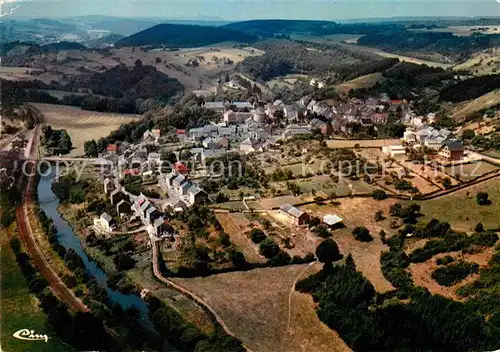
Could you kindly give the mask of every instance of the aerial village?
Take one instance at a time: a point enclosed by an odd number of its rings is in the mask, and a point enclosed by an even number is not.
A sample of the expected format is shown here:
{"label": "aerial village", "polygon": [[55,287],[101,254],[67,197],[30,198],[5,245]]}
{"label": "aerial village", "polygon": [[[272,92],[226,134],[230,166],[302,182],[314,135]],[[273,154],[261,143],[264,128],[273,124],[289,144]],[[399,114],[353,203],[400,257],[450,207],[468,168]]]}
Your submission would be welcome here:
{"label": "aerial village", "polygon": [[[498,162],[466,148],[452,130],[430,127],[436,122],[436,115],[418,116],[411,110],[411,104],[403,100],[390,100],[383,93],[380,97],[364,100],[352,98],[334,105],[305,97],[290,105],[279,100],[265,103],[206,101],[202,107],[220,114],[220,121],[186,130],[173,130],[163,135],[157,128],[145,132],[141,143],[135,145],[126,143],[108,145],[106,152],[95,161],[96,170],[107,170],[103,188],[120,219],[115,219],[106,213],[94,219],[93,231],[107,233],[131,230],[130,224],[135,224],[137,228],[146,228],[151,238],[176,240],[176,231],[169,221],[171,217],[200,205],[209,205],[214,211],[231,212],[265,213],[278,228],[290,226],[292,236],[308,226],[312,218],[319,218],[329,232],[343,225],[346,216],[326,206],[318,213],[298,205],[333,203],[337,198],[357,196],[375,197],[375,194],[405,199],[432,197],[498,173]],[[265,186],[253,187],[241,184],[231,188],[222,170],[214,170],[212,163],[236,156],[266,177]],[[401,123],[407,128],[402,139],[353,139],[359,128],[377,128],[391,119]],[[339,168],[334,166],[330,148],[338,148],[348,154],[346,158],[376,165],[376,172],[337,176]],[[152,192],[133,194],[124,185],[129,178],[134,178]],[[251,230],[253,221],[244,221],[240,227]],[[124,228],[118,224],[125,222],[130,225]],[[219,186],[213,187],[214,181],[219,181]]]}

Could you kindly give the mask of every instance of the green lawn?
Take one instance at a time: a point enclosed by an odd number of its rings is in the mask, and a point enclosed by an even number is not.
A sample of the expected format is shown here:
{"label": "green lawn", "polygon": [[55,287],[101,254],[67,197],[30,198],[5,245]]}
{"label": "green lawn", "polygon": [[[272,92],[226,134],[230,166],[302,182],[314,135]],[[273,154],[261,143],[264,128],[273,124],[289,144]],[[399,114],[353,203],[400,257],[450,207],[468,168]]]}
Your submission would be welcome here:
{"label": "green lawn", "polygon": [[485,162],[476,163],[461,165],[445,167],[444,170],[447,174],[455,177],[459,176],[461,181],[468,181],[477,178],[490,172],[494,171],[498,169],[498,167],[489,163]]}
{"label": "green lawn", "polygon": [[[422,213],[426,215],[424,221],[433,218],[449,222],[455,230],[466,231],[472,231],[478,222],[482,222],[486,228],[500,228],[500,179],[494,179],[484,183],[453,193],[447,196],[420,203],[422,207]],[[478,206],[476,199],[477,193],[482,191],[488,193],[493,204],[485,206]]]}
{"label": "green lawn", "polygon": [[[0,232],[0,244],[1,248],[0,263],[1,282],[0,289],[1,295],[0,345],[0,350],[7,352],[45,351],[49,352],[56,351],[73,351],[71,347],[64,344],[51,333],[46,323],[47,317],[42,310],[38,306],[38,302],[34,295],[29,293],[28,284],[16,262],[14,254],[10,247],[8,233],[2,229]],[[47,334],[49,338],[48,342],[40,341],[24,341],[13,338],[12,334],[21,329],[31,329],[40,334]]]}

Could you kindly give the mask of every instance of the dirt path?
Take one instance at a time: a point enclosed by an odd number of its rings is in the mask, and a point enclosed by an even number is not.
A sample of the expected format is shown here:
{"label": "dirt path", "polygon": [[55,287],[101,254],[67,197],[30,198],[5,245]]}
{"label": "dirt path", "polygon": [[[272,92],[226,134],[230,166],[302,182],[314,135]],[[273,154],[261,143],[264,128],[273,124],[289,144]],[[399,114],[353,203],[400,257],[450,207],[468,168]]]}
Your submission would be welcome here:
{"label": "dirt path", "polygon": [[[164,277],[161,273],[159,269],[158,260],[158,248],[157,243],[151,236],[152,248],[152,257],[153,271],[156,278],[162,282],[174,288],[187,296],[194,301],[199,304],[210,312],[218,323],[222,327],[226,334],[235,338],[237,338],[231,331],[225,323],[224,321],[210,305],[200,297],[191,291],[180,285]],[[248,352],[253,352],[246,346],[244,346]]]}
{"label": "dirt path", "polygon": [[288,321],[286,331],[288,333],[290,329],[291,318],[292,308],[292,298],[293,294],[295,291],[296,285],[297,283],[307,270],[312,266],[318,262],[315,261],[310,263],[309,263],[307,267],[298,275],[294,282],[290,291],[288,302]]}

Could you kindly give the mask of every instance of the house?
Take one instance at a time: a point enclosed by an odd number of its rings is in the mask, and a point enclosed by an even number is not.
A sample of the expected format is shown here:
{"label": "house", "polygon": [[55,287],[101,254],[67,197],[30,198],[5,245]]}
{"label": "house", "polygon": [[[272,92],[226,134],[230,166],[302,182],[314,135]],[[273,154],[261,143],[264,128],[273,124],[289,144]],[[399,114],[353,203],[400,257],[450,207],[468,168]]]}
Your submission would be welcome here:
{"label": "house", "polygon": [[114,183],[112,179],[108,178],[104,179],[104,193],[108,195],[114,190],[116,189],[115,183]]}
{"label": "house", "polygon": [[178,173],[182,174],[186,174],[189,173],[190,170],[188,166],[187,166],[183,163],[179,161],[173,165],[173,169]]}
{"label": "house", "polygon": [[145,211],[144,220],[145,224],[148,225],[154,223],[154,221],[163,216],[164,214],[162,213],[151,204]]}
{"label": "house", "polygon": [[374,124],[386,124],[388,120],[389,114],[387,113],[376,113],[371,118]]}
{"label": "house", "polygon": [[223,121],[227,123],[236,123],[236,112],[232,110],[228,110],[224,113],[223,117]]}
{"label": "house", "polygon": [[261,143],[257,140],[253,138],[249,137],[240,143],[240,151],[246,154],[247,154],[258,151],[260,149]]}
{"label": "house", "polygon": [[291,124],[285,128],[285,130],[282,135],[282,139],[287,139],[292,138],[298,135],[308,135],[312,134],[311,129],[309,126],[304,126],[293,124]]}
{"label": "house", "polygon": [[324,136],[328,136],[333,134],[334,133],[334,129],[331,123],[329,122],[328,122],[321,126],[321,132]]}
{"label": "house", "polygon": [[121,200],[121,201],[117,203],[116,207],[117,211],[117,213],[121,215],[121,216],[125,214],[130,214],[132,210],[132,205],[128,202],[125,200]]}
{"label": "house", "polygon": [[100,217],[94,219],[94,226],[98,227],[100,229],[104,230],[104,231],[109,233],[113,231],[116,227],[116,222],[106,213],[102,213]]}
{"label": "house", "polygon": [[110,195],[110,200],[112,205],[116,205],[122,200],[128,200],[129,197],[120,189],[116,189],[112,191]]}
{"label": "house", "polygon": [[452,140],[449,140],[445,142],[443,147],[439,153],[440,158],[441,157],[447,161],[458,161],[463,159],[464,153],[464,148],[463,143],[455,139]]}
{"label": "house", "polygon": [[183,196],[188,194],[188,190],[194,185],[189,181],[185,181],[179,186],[178,191],[180,195],[184,195]]}
{"label": "house", "polygon": [[181,174],[177,174],[175,178],[173,179],[172,184],[172,188],[177,190],[178,191],[179,191],[181,186],[185,181],[186,183],[186,178],[185,176]]}
{"label": "house", "polygon": [[160,165],[161,163],[161,157],[159,153],[153,152],[151,153],[149,153],[147,157],[147,161],[151,163],[156,165]]}
{"label": "house", "polygon": [[291,220],[292,220],[295,225],[302,225],[308,222],[309,220],[309,216],[308,214],[289,204],[285,204],[281,206],[280,205],[279,211],[280,213],[285,215]]}
{"label": "house", "polygon": [[208,199],[208,195],[200,188],[196,186],[191,186],[188,190],[189,202],[191,205],[200,204],[205,204]]}
{"label": "house", "polygon": [[343,222],[344,220],[338,216],[329,214],[323,217],[323,223],[325,223],[328,227],[333,228],[338,228],[343,226]]}
{"label": "house", "polygon": [[220,148],[219,144],[215,141],[215,138],[211,137],[206,137],[202,142],[203,147],[206,149],[215,150],[213,149],[218,149]]}
{"label": "house", "polygon": [[249,111],[253,109],[253,104],[249,102],[241,102],[235,101],[237,102],[234,102],[230,105],[236,107],[237,110],[242,111]]}
{"label": "house", "polygon": [[405,147],[401,145],[396,145],[398,146],[386,146],[382,148],[383,153],[390,156],[394,158],[406,156],[406,149]]}
{"label": "house", "polygon": [[174,232],[174,230],[172,226],[162,217],[157,219],[152,223],[154,233],[156,237],[161,238],[171,236],[173,236]]}
{"label": "house", "polygon": [[295,105],[286,105],[283,110],[285,118],[289,120],[290,121],[298,121],[300,113],[300,112],[297,106]]}
{"label": "house", "polygon": [[408,143],[415,143],[417,140],[417,136],[415,132],[407,129],[404,133],[403,140]]}
{"label": "house", "polygon": [[116,154],[117,150],[118,150],[118,146],[115,144],[109,144],[106,149],[109,154]]}
{"label": "house", "polygon": [[221,101],[216,101],[214,102],[205,102],[203,106],[206,109],[211,110],[217,112],[223,113],[225,109],[225,106],[223,102]]}

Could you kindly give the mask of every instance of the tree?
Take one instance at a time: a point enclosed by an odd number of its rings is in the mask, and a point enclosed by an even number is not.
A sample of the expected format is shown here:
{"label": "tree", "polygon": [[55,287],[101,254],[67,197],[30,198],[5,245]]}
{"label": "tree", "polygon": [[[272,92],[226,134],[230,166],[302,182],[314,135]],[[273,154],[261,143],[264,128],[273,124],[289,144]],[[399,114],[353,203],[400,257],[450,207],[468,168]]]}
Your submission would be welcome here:
{"label": "tree", "polygon": [[376,200],[380,200],[378,201],[385,200],[387,197],[387,195],[385,191],[376,189],[372,193],[372,197]]}
{"label": "tree", "polygon": [[259,250],[260,254],[264,256],[265,258],[269,259],[275,256],[279,253],[280,249],[278,245],[270,238],[267,238],[261,242],[259,246]]}
{"label": "tree", "polygon": [[381,212],[380,210],[375,213],[375,221],[378,222],[383,221],[385,218],[382,211]]}
{"label": "tree", "polygon": [[481,206],[490,205],[491,203],[491,201],[489,199],[489,194],[486,192],[479,192],[476,197],[477,203]]}
{"label": "tree", "polygon": [[327,239],[320,243],[316,249],[316,256],[320,262],[327,264],[340,260],[344,257],[340,252],[337,243],[332,239]]}
{"label": "tree", "polygon": [[250,233],[250,238],[255,244],[259,244],[260,243],[266,239],[266,236],[264,232],[260,229],[252,229]]}
{"label": "tree", "polygon": [[484,232],[485,228],[484,230],[484,227],[483,223],[478,223],[475,227],[475,231],[476,233],[480,233]]}
{"label": "tree", "polygon": [[383,230],[382,229],[379,233],[380,238],[383,244],[386,244],[387,240],[386,239],[386,235],[387,235],[385,231]]}
{"label": "tree", "polygon": [[463,131],[462,135],[462,139],[465,140],[471,140],[475,137],[475,133],[474,130],[468,129],[467,129]]}
{"label": "tree", "polygon": [[445,189],[448,189],[453,186],[452,185],[451,179],[447,177],[448,178],[443,179],[442,184]]}
{"label": "tree", "polygon": [[86,156],[93,157],[97,157],[98,155],[98,153],[97,144],[95,140],[90,140],[92,141],[86,141],[84,144],[84,151]]}
{"label": "tree", "polygon": [[356,240],[363,242],[369,242],[373,241],[373,237],[370,234],[369,230],[365,227],[356,227],[352,232]]}
{"label": "tree", "polygon": [[177,161],[177,157],[175,153],[171,151],[167,150],[162,150],[160,156],[161,160],[164,161],[168,162],[172,164],[176,163]]}

